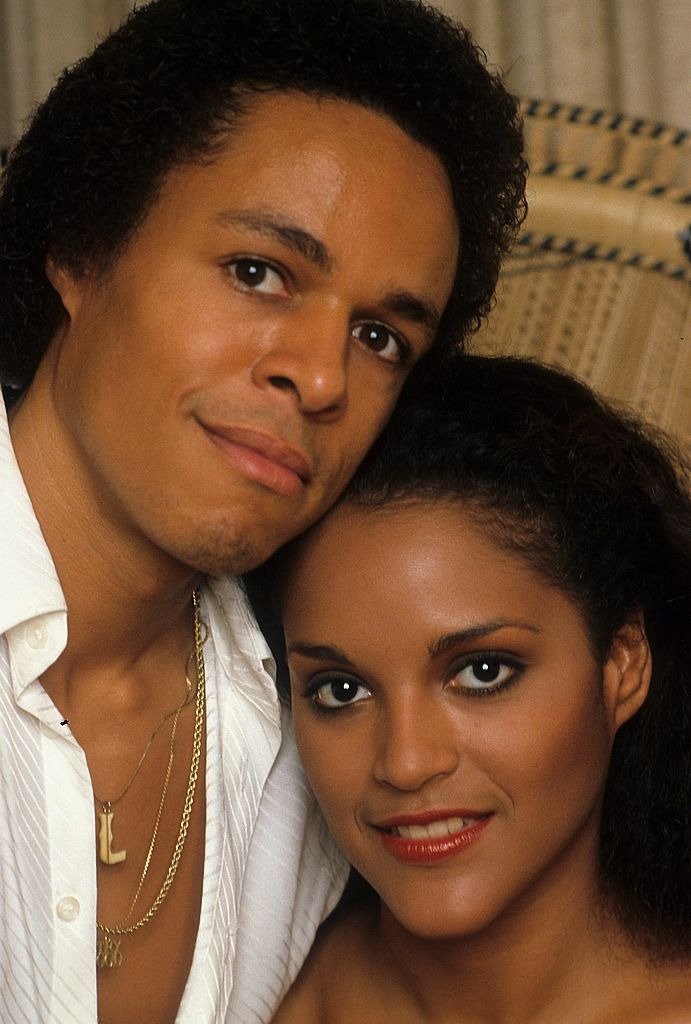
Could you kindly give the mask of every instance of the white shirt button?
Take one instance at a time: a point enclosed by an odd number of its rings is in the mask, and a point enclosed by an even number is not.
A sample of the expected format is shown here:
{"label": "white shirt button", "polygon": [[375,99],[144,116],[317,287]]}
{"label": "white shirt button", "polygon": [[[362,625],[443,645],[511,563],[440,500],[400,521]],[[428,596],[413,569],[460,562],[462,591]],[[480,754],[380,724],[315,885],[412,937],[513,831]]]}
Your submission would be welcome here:
{"label": "white shirt button", "polygon": [[26,626],[24,638],[27,645],[34,650],[40,650],[46,647],[48,640],[48,631],[46,627],[43,623],[33,623]]}
{"label": "white shirt button", "polygon": [[56,910],[59,918],[63,921],[68,922],[72,922],[78,917],[80,910],[80,905],[78,899],[70,896],[62,898],[57,904]]}

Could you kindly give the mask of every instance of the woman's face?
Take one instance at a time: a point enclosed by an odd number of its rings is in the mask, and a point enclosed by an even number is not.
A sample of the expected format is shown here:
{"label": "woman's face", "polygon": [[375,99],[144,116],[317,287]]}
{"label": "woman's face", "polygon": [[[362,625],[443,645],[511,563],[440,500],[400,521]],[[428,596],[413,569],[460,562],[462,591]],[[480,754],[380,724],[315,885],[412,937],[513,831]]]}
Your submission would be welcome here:
{"label": "woman's face", "polygon": [[542,891],[592,894],[600,807],[614,732],[622,720],[615,693],[623,674],[616,650],[603,668],[593,657],[581,612],[565,594],[547,583],[518,558],[497,547],[457,504],[438,502],[368,511],[345,505],[326,517],[301,544],[285,589],[284,614],[297,742],[311,783],[337,843],[408,931],[429,938],[471,935],[539,897]]}

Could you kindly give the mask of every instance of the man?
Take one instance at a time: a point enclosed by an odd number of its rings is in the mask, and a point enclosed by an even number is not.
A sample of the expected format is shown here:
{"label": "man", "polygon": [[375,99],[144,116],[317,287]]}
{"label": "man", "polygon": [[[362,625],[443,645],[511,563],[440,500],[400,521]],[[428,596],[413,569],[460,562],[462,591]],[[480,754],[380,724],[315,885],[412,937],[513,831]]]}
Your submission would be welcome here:
{"label": "man", "polygon": [[267,1021],[301,963],[319,922],[338,897],[345,876],[306,789],[273,685],[273,662],[234,576],[251,568],[318,517],[335,500],[388,416],[413,365],[460,338],[488,308],[501,258],[521,217],[524,170],[514,102],[488,71],[463,31],[410,0],[153,0],[59,81],[10,159],[0,200],[1,380],[21,390],[0,445],[0,811],[5,826],[0,837],[0,1020],[14,1022]]}

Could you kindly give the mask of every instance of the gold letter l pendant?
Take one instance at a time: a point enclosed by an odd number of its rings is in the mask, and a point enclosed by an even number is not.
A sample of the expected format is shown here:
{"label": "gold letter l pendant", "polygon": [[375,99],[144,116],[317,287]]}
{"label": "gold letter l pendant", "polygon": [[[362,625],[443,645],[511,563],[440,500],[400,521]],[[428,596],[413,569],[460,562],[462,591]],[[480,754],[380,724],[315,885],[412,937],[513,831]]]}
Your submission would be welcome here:
{"label": "gold letter l pendant", "polygon": [[112,833],[112,825],[113,813],[110,809],[110,804],[104,804],[103,811],[98,816],[100,822],[99,841],[99,857],[101,862],[108,865],[119,863],[126,859],[126,850],[114,851],[112,847],[113,838]]}

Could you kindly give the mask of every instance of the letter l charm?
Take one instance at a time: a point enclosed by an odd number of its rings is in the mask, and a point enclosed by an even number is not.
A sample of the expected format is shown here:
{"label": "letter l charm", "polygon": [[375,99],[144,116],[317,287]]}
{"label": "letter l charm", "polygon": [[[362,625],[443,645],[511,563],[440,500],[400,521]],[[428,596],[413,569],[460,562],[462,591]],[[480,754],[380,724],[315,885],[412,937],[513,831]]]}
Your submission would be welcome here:
{"label": "letter l charm", "polygon": [[99,839],[99,858],[102,863],[110,865],[122,862],[126,859],[126,850],[114,851],[112,847],[113,838],[112,833],[112,825],[113,813],[110,809],[110,804],[104,804],[102,812],[98,814],[100,824]]}

